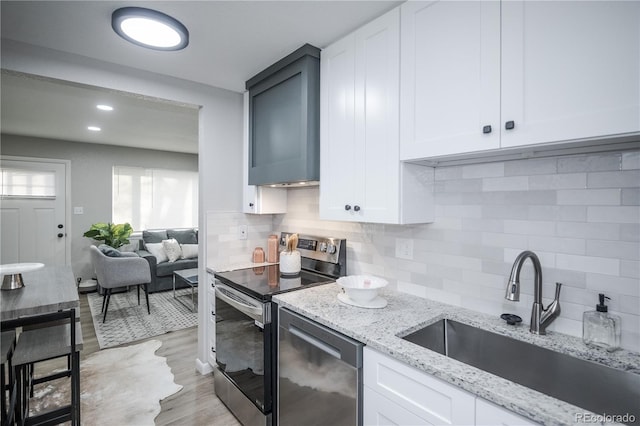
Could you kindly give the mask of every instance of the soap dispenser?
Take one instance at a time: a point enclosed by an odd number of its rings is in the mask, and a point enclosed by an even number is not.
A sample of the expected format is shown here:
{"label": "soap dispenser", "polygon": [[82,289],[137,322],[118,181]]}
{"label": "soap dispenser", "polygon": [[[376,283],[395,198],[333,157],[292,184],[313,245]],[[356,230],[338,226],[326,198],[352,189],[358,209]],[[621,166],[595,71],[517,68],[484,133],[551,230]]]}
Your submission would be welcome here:
{"label": "soap dispenser", "polygon": [[603,294],[599,294],[599,304],[596,305],[596,310],[584,312],[583,317],[583,342],[589,346],[603,348],[609,351],[614,351],[620,347],[620,330],[621,320],[619,316],[608,313],[608,307],[605,303],[605,299],[611,299]]}

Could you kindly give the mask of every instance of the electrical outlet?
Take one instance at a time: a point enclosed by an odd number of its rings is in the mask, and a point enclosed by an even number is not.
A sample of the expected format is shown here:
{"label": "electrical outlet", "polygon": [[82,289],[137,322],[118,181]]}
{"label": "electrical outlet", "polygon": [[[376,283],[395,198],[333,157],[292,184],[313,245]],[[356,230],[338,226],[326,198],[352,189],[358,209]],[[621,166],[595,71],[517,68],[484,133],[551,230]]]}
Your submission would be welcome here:
{"label": "electrical outlet", "polygon": [[409,260],[413,260],[413,239],[396,238],[396,257]]}
{"label": "electrical outlet", "polygon": [[246,240],[248,237],[248,229],[247,225],[240,225],[238,229],[238,239],[242,240]]}

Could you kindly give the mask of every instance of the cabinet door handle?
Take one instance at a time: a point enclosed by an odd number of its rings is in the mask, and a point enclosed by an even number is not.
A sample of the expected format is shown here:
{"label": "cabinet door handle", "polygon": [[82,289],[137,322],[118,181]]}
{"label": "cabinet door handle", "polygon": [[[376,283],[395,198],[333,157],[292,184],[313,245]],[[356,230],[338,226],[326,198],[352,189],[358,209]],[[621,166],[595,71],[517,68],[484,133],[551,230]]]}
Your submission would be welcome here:
{"label": "cabinet door handle", "polygon": [[483,134],[488,134],[492,132],[492,128],[491,125],[487,125],[482,128]]}
{"label": "cabinet door handle", "polygon": [[254,207],[254,203],[249,203],[249,207],[253,208]]}
{"label": "cabinet door handle", "polygon": [[507,121],[505,124],[505,128],[506,130],[510,130],[514,129],[515,125],[514,121]]}
{"label": "cabinet door handle", "polygon": [[354,211],[358,212],[359,210],[360,212],[360,206],[356,205],[354,207]]}
{"label": "cabinet door handle", "polygon": [[351,205],[347,205],[349,204],[345,205],[345,207],[344,207],[346,211],[352,210],[351,209]]}

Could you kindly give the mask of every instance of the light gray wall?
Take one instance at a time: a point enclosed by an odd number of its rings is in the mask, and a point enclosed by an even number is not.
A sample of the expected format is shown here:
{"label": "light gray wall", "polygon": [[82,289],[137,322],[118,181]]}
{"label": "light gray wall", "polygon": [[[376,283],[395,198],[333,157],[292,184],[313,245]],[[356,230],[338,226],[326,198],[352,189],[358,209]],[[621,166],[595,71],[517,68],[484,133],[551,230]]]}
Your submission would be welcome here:
{"label": "light gray wall", "polygon": [[14,156],[70,160],[70,192],[69,196],[71,209],[75,206],[83,207],[84,214],[74,216],[73,211],[69,212],[70,223],[67,223],[67,236],[71,245],[71,257],[70,262],[76,278],[89,279],[93,275],[89,259],[88,248],[93,241],[81,236],[93,223],[110,221],[112,212],[112,169],[114,165],[194,171],[198,170],[198,155],[121,147],[89,143],[82,143],[2,134],[2,143],[0,153],[4,156]]}

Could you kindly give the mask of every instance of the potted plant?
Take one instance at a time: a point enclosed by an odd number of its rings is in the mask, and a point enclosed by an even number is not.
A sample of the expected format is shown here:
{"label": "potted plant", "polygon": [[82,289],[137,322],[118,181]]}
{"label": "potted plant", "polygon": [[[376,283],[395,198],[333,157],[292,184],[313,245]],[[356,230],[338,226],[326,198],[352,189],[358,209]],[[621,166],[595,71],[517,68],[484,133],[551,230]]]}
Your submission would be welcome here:
{"label": "potted plant", "polygon": [[128,223],[121,224],[103,223],[96,223],[91,225],[90,229],[83,234],[84,237],[92,238],[116,249],[126,244],[129,244],[129,237],[133,231],[132,226]]}

